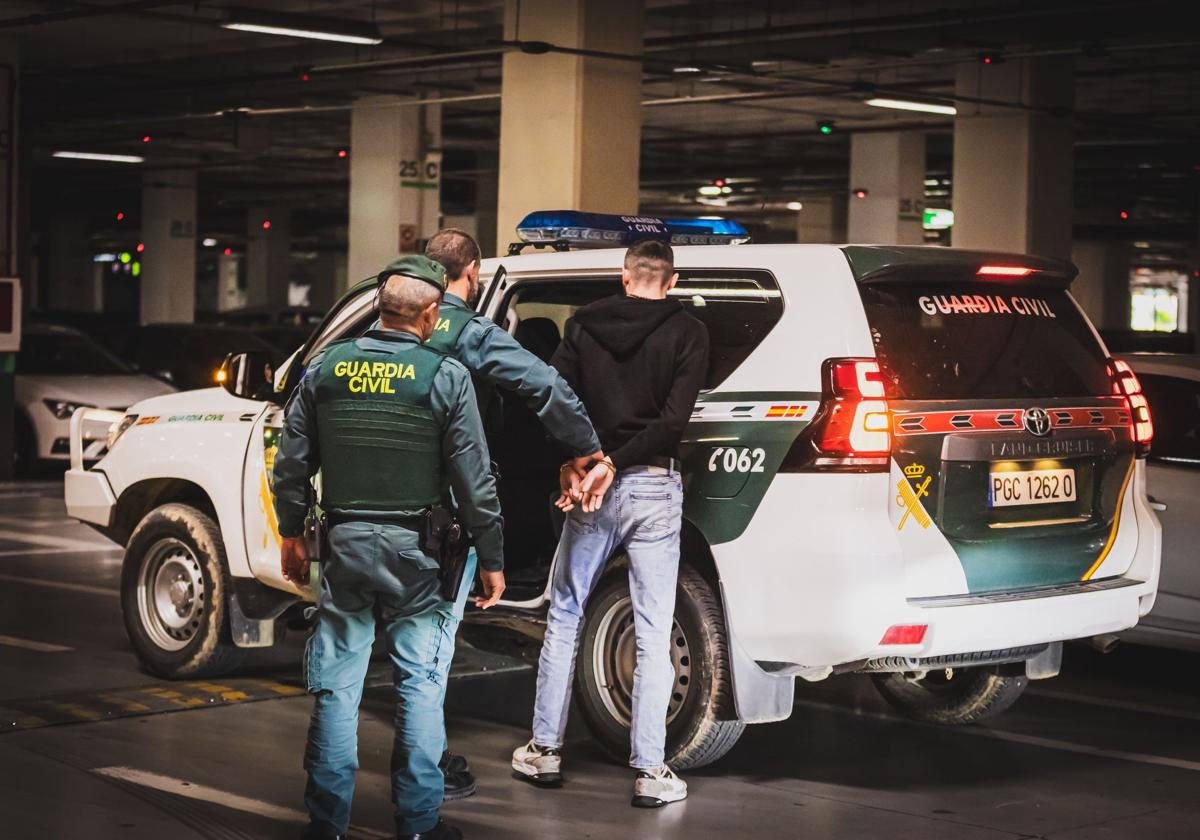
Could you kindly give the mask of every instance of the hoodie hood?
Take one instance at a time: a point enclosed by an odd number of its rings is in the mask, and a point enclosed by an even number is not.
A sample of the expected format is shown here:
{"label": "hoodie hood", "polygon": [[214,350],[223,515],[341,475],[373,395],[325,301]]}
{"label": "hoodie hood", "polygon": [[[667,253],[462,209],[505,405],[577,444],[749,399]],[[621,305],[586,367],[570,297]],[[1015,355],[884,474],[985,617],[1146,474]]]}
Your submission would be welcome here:
{"label": "hoodie hood", "polygon": [[674,299],[654,300],[643,300],[621,295],[601,300],[582,308],[575,314],[574,319],[593,339],[616,358],[626,357],[638,349],[650,334],[671,318],[685,313],[681,303]]}

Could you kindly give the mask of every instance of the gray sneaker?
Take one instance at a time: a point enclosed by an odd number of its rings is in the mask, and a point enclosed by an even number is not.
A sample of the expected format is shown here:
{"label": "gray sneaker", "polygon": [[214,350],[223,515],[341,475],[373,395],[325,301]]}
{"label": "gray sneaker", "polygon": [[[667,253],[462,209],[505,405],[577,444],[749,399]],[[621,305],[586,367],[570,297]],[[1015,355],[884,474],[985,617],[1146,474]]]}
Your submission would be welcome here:
{"label": "gray sneaker", "polygon": [[561,769],[561,753],[559,749],[539,746],[531,739],[527,744],[517,748],[512,755],[512,766],[515,777],[540,787],[556,788],[563,784]]}
{"label": "gray sneaker", "polygon": [[684,800],[687,796],[687,784],[664,764],[652,770],[640,770],[635,780],[634,793],[631,803],[633,807],[644,808],[659,808],[669,803]]}

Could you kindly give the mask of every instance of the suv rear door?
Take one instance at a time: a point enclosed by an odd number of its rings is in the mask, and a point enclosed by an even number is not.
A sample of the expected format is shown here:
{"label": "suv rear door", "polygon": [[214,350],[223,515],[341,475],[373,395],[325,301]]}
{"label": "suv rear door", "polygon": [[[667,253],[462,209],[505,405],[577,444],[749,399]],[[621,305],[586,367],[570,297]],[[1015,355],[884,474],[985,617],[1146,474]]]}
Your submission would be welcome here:
{"label": "suv rear door", "polygon": [[[1124,397],[1115,395],[1106,350],[1066,289],[1074,271],[1068,264],[1031,258],[924,249],[846,248],[856,274],[892,413],[892,455],[901,472],[895,487],[893,518],[901,532],[936,527],[959,558],[970,593],[990,593],[1061,585],[1090,579],[1115,544],[1121,508],[1136,460],[1130,410]],[[919,542],[901,539],[906,556]]]}

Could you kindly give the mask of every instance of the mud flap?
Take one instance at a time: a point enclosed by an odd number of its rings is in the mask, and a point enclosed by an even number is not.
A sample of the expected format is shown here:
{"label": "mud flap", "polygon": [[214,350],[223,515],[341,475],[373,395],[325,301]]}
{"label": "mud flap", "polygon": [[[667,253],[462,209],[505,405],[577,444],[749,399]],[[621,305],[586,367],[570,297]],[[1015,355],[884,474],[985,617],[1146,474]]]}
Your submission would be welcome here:
{"label": "mud flap", "polygon": [[795,677],[791,675],[773,675],[763,670],[744,650],[738,641],[722,586],[722,603],[726,626],[729,662],[733,686],[734,710],[738,718],[746,723],[763,723],[784,720],[791,716],[794,704]]}
{"label": "mud flap", "polygon": [[240,648],[270,647],[274,645],[274,618],[266,619],[254,619],[247,616],[240,603],[235,587],[230,587],[227,598],[230,629],[234,644]]}
{"label": "mud flap", "polygon": [[1026,675],[1028,679],[1033,680],[1047,679],[1057,676],[1061,669],[1063,643],[1060,641],[1049,644],[1045,650],[1034,657],[1026,661]]}

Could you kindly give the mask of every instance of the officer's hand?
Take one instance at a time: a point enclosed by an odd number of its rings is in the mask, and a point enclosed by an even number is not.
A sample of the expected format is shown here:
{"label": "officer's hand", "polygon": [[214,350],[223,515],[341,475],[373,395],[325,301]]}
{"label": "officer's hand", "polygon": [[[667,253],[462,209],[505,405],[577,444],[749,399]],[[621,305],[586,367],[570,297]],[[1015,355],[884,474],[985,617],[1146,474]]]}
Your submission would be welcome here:
{"label": "officer's hand", "polygon": [[482,597],[476,597],[474,603],[477,608],[485,610],[496,604],[500,599],[506,587],[504,571],[491,571],[480,569],[480,576],[484,593]]}
{"label": "officer's hand", "polygon": [[310,579],[310,559],[307,544],[303,537],[282,537],[281,542],[281,566],[283,577],[287,580],[299,586],[307,586]]}
{"label": "officer's hand", "polygon": [[594,466],[584,479],[580,488],[582,495],[581,504],[584,512],[593,512],[601,508],[604,496],[610,487],[615,477],[615,471],[610,462],[600,462]]}
{"label": "officer's hand", "polygon": [[583,475],[576,470],[571,463],[566,463],[560,469],[559,477],[561,496],[554,502],[561,511],[568,512],[573,509],[580,498],[580,489]]}

